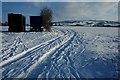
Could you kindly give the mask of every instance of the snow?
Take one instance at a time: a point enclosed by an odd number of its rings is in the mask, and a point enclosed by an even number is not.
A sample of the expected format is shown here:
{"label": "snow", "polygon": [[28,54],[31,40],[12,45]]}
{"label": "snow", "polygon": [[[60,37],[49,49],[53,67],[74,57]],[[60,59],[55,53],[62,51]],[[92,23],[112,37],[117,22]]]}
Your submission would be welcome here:
{"label": "snow", "polygon": [[107,26],[112,27],[119,27],[120,25],[120,23],[117,21],[113,21],[99,20],[64,20],[66,21],[61,21],[53,22],[54,27],[56,25],[57,26],[61,26],[59,25],[64,26],[77,26],[90,27],[109,27]]}
{"label": "snow", "polygon": [[58,38],[60,37],[58,37],[54,39],[52,39],[50,40],[42,43],[31,48],[23,52],[9,58],[2,63],[0,65],[1,66],[7,65],[6,64],[16,60],[22,57],[26,54],[29,53],[35,49],[40,47],[40,46],[48,44],[52,41]]}
{"label": "snow", "polygon": [[118,65],[116,64],[120,63],[120,59],[118,49],[118,44],[120,40],[120,38],[118,34],[118,28],[95,27],[91,27],[67,26],[54,26],[52,27],[52,31],[51,33],[47,32],[23,32],[19,33],[1,32],[2,36],[2,48],[0,49],[2,52],[0,55],[1,60],[2,60],[0,65],[2,68],[0,71],[1,74],[2,72],[2,77],[3,79],[12,78],[117,78],[118,76]]}

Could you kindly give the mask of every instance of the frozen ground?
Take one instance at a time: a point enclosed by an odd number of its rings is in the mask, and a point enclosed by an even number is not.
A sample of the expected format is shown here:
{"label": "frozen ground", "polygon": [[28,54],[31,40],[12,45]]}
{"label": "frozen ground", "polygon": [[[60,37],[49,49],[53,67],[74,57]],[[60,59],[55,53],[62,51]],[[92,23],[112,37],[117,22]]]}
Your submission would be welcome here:
{"label": "frozen ground", "polygon": [[120,59],[118,51],[118,42],[120,41],[120,37],[118,35],[118,28],[109,28],[101,27],[103,28],[96,27],[92,28],[86,27],[56,27],[54,26],[51,33],[45,32],[39,33],[41,32],[32,32],[12,33],[6,32],[0,33],[1,35],[2,33],[2,50],[1,48],[2,53],[0,53],[0,57],[1,61],[0,66],[2,67],[1,71],[3,80],[4,79],[9,78],[117,78],[118,76],[118,65],[116,64],[120,63]]}

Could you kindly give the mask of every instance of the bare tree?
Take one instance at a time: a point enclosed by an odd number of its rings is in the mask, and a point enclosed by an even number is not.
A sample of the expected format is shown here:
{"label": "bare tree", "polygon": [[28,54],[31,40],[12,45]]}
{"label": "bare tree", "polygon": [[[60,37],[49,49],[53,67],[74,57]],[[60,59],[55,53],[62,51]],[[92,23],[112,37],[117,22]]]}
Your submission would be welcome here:
{"label": "bare tree", "polygon": [[43,26],[45,30],[50,32],[51,31],[51,27],[52,15],[52,10],[50,8],[46,7],[42,9],[40,15],[43,16]]}

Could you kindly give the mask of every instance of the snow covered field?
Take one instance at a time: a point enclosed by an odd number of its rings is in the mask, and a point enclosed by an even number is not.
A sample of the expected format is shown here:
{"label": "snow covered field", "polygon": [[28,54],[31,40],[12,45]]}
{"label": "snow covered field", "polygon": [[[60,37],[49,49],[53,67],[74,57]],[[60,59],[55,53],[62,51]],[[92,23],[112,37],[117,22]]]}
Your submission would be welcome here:
{"label": "snow covered field", "polygon": [[3,80],[4,79],[9,78],[114,78],[118,77],[118,65],[116,64],[120,63],[120,59],[118,51],[118,42],[120,41],[120,37],[118,35],[118,28],[109,28],[101,27],[103,28],[97,27],[70,27],[66,26],[62,27],[54,26],[51,33],[47,32],[28,32],[14,33],[4,32],[0,33],[1,35],[2,33],[2,50],[1,48],[2,53],[0,53],[0,57],[1,61],[0,66],[2,67],[1,71]]}

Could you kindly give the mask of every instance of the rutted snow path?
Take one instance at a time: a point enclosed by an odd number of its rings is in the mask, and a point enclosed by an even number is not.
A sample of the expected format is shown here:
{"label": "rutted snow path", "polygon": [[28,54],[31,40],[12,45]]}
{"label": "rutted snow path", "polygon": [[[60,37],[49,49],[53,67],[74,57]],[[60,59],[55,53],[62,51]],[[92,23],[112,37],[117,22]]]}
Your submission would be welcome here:
{"label": "rutted snow path", "polygon": [[16,60],[24,57],[25,56],[27,55],[25,54],[30,55],[26,53],[30,53],[33,52],[41,48],[42,45],[42,47],[47,45],[57,39],[61,37],[62,36],[55,38],[48,41],[42,43],[29,49],[28,50],[18,54],[15,56],[13,56],[2,62],[1,62],[0,66],[5,66],[6,64],[10,64],[12,62]]}
{"label": "rutted snow path", "polygon": [[[22,74],[25,73],[25,75],[29,73],[31,73],[32,70],[34,70],[35,66],[39,65],[44,59],[50,55],[50,54],[61,46],[68,42],[74,35],[75,34],[71,32],[73,31],[69,31],[70,35],[66,35],[65,33],[69,33],[67,32],[66,32],[63,34],[55,38],[48,41],[42,43],[29,49],[28,50],[23,52],[11,57],[6,60],[1,62],[0,66],[4,67],[3,68],[3,71],[5,68],[5,72],[4,70],[3,73],[4,76],[5,74],[4,78],[19,77],[19,76],[24,77],[20,75],[24,75]],[[13,74],[10,74],[11,73]]]}
{"label": "rutted snow path", "polygon": [[[115,44],[113,47],[115,47],[110,49],[115,50],[116,50],[116,52],[114,51],[111,55],[107,55],[109,54],[106,49],[106,54],[101,53],[104,51],[94,50],[95,49],[99,48],[99,46],[104,46],[100,44],[107,39],[112,41],[111,38],[111,37],[103,35],[97,34],[99,35],[91,35],[92,38],[87,38],[85,33],[80,33],[71,29],[58,29],[54,28],[53,31],[53,33],[48,35],[48,34],[43,35],[43,38],[38,36],[37,33],[30,34],[30,35],[36,34],[38,37],[39,38],[34,38],[29,40],[25,40],[28,38],[26,38],[29,34],[23,33],[23,34],[15,38],[18,38],[16,39],[11,39],[11,41],[13,41],[18,44],[13,46],[18,46],[16,49],[19,48],[19,44],[24,45],[27,49],[22,52],[19,53],[8,57],[7,59],[2,61],[0,65],[2,68],[2,74],[3,79],[12,78],[87,78],[104,77],[102,78],[111,77],[117,77],[117,63],[119,63],[119,57],[116,55],[118,54],[117,51],[118,49]],[[10,47],[12,44],[9,43],[4,45],[4,46],[8,46],[4,48],[3,46],[3,52],[6,54],[2,54],[6,57],[7,56],[7,52]],[[112,42],[108,42],[111,44],[107,46],[110,46],[114,43]],[[34,43],[34,45],[28,44],[29,43]],[[24,41],[23,41],[20,39],[24,39]],[[13,51],[14,54],[16,50]],[[103,44],[106,46],[108,45]],[[23,35],[28,35],[26,36]],[[99,45],[96,44],[98,44],[99,42]],[[18,43],[17,41],[18,39]],[[109,73],[108,71],[109,69]]]}

